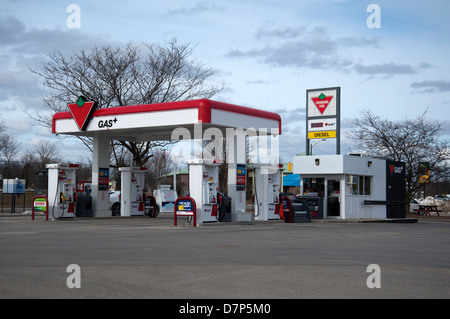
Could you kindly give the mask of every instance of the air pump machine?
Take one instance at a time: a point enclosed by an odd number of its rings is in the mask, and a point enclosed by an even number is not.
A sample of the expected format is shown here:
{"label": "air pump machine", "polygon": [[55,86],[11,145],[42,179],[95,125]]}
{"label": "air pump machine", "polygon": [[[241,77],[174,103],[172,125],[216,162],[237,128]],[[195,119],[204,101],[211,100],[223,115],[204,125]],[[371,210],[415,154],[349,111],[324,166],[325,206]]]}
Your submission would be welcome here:
{"label": "air pump machine", "polygon": [[121,197],[120,216],[143,216],[145,211],[144,184],[145,186],[145,175],[148,168],[142,167],[120,167],[119,170],[121,173]]}
{"label": "air pump machine", "polygon": [[279,220],[280,218],[279,209],[281,185],[281,172],[278,166],[276,167],[264,165],[259,165],[255,164],[254,169],[254,174],[255,178],[254,182],[255,186],[255,194],[254,194],[256,210],[255,211],[255,220]]}
{"label": "air pump machine", "polygon": [[158,206],[160,210],[160,212],[174,212],[175,202],[178,198],[176,190],[172,190],[170,189],[171,185],[158,185],[158,189],[154,190],[154,195],[156,203]]}
{"label": "air pump machine", "polygon": [[218,222],[219,217],[218,214],[218,194],[219,168],[220,164],[214,163],[208,163],[201,161],[189,163],[189,187],[190,197],[195,199],[197,211],[197,223]]}
{"label": "air pump machine", "polygon": [[79,164],[47,164],[46,167],[48,170],[48,203],[49,215],[53,218],[61,218],[70,217],[74,218],[76,213],[76,171],[79,167]]}

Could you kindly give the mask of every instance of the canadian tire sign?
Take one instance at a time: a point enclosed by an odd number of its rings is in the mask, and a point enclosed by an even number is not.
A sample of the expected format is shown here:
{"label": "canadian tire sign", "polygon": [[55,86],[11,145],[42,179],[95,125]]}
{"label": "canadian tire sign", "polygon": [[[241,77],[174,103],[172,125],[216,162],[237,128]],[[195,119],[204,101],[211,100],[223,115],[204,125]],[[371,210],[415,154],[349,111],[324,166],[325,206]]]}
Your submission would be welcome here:
{"label": "canadian tire sign", "polygon": [[316,91],[307,90],[307,114],[309,118],[312,118],[326,116],[337,116],[338,98],[338,93],[336,89],[320,89]]}
{"label": "canadian tire sign", "polygon": [[333,96],[326,96],[322,93],[318,96],[320,97],[311,97],[311,101],[312,100],[314,104],[322,115],[327,108],[333,98]]}
{"label": "canadian tire sign", "polygon": [[96,108],[98,103],[94,101],[88,102],[86,100],[82,95],[77,99],[76,103],[68,104],[69,109],[80,131],[84,131],[89,123],[92,115]]}
{"label": "canadian tire sign", "polygon": [[310,154],[310,139],[336,139],[336,154],[340,154],[340,87],[332,87],[328,88],[312,89],[306,91],[307,126],[306,133],[306,154]]}

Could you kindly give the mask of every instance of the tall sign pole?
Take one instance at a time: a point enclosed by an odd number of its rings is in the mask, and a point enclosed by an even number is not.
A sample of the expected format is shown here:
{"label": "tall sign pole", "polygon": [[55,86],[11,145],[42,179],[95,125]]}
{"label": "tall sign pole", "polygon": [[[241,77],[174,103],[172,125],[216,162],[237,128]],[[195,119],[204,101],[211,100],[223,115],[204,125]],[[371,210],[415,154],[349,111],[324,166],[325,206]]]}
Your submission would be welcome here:
{"label": "tall sign pole", "polygon": [[306,95],[306,155],[310,155],[310,139],[323,139],[336,138],[336,154],[340,154],[340,87],[331,87],[329,88],[311,89],[307,90]]}

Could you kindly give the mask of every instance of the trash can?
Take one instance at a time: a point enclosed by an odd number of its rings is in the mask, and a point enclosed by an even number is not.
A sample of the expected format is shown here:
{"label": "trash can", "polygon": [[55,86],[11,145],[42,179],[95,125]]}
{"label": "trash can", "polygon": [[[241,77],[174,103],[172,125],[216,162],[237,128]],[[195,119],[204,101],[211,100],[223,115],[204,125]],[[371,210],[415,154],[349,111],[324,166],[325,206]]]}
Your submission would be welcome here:
{"label": "trash can", "polygon": [[231,222],[231,197],[228,196],[224,194],[219,193],[219,207],[218,211],[219,215],[219,222]]}
{"label": "trash can", "polygon": [[93,217],[92,208],[92,197],[83,193],[78,193],[77,198],[77,203],[76,208],[77,206],[76,213],[76,217]]}

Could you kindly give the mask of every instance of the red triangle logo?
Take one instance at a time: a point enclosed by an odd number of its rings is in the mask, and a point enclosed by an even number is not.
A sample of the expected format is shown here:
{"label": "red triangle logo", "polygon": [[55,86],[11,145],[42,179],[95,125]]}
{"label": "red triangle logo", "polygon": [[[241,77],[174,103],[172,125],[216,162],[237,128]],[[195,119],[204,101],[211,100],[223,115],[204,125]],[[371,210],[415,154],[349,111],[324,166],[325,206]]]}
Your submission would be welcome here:
{"label": "red triangle logo", "polygon": [[322,93],[317,97],[313,97],[311,98],[313,102],[320,112],[322,115],[329,104],[333,97],[334,96],[326,96]]}
{"label": "red triangle logo", "polygon": [[68,104],[69,109],[79,129],[83,131],[85,130],[88,124],[92,114],[96,108],[98,103],[93,101],[94,102],[86,102],[84,97],[79,97],[76,103]]}
{"label": "red triangle logo", "polygon": [[391,174],[392,175],[394,171],[395,166],[393,165],[389,165],[389,167]]}

